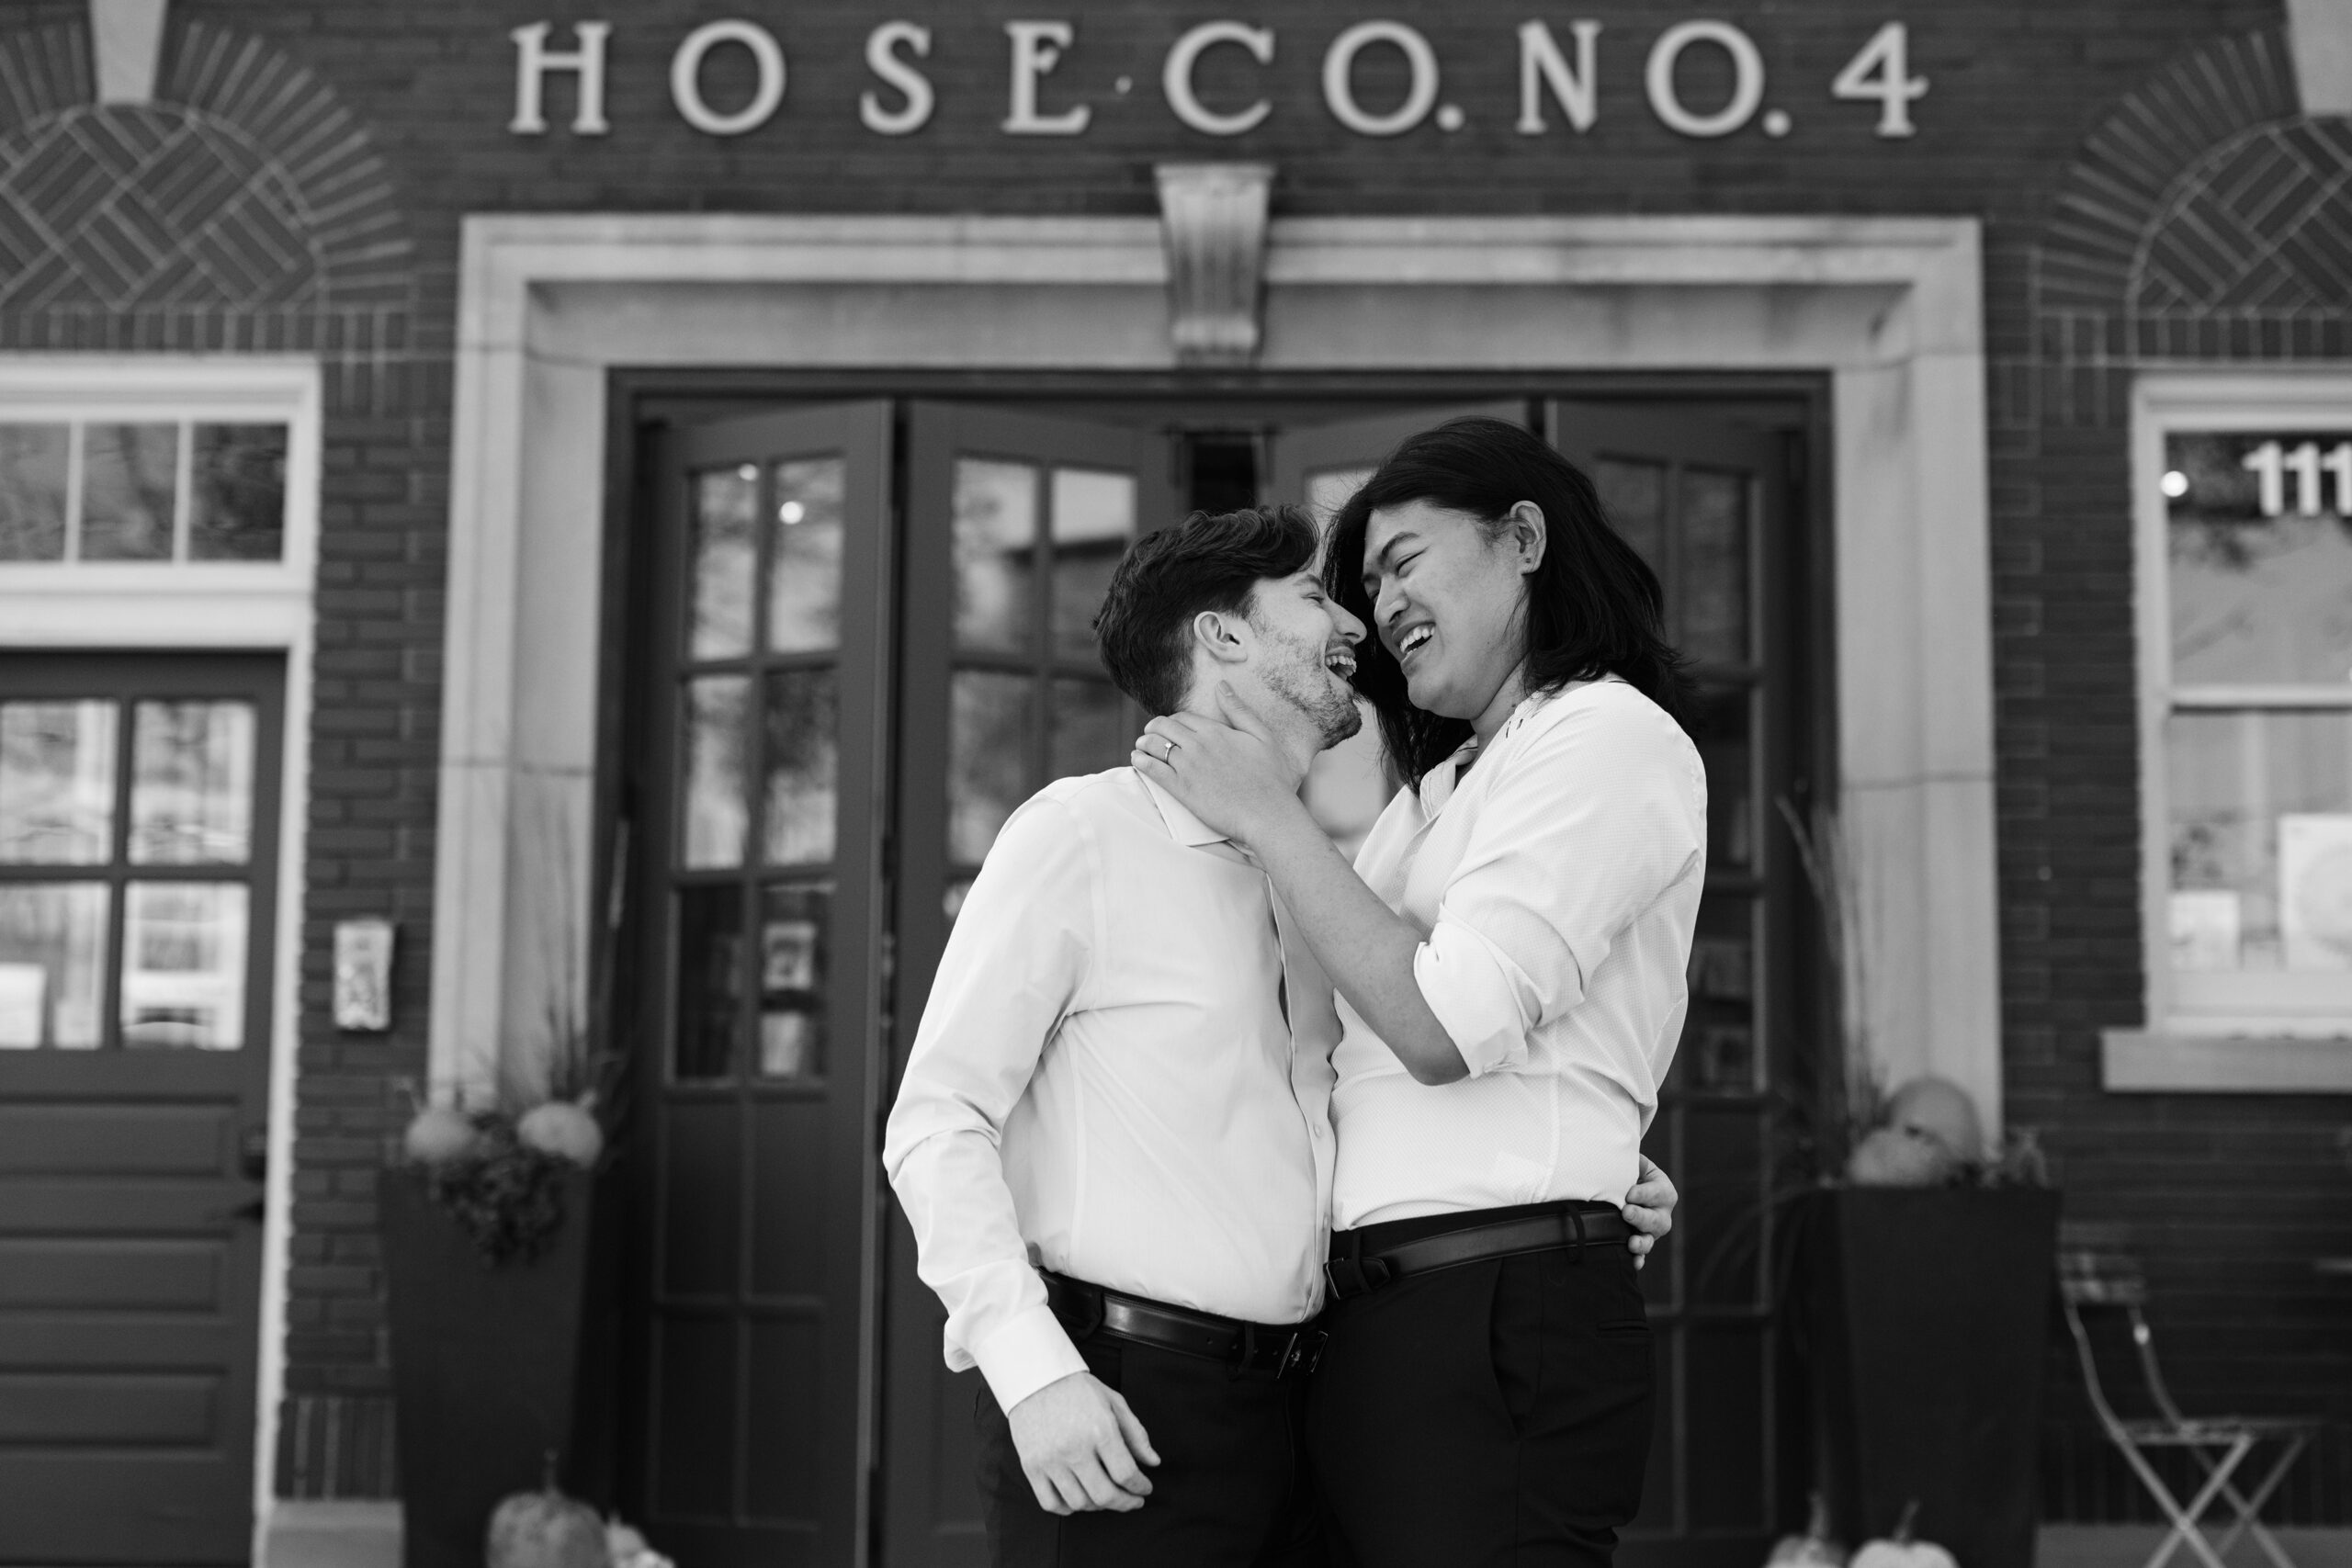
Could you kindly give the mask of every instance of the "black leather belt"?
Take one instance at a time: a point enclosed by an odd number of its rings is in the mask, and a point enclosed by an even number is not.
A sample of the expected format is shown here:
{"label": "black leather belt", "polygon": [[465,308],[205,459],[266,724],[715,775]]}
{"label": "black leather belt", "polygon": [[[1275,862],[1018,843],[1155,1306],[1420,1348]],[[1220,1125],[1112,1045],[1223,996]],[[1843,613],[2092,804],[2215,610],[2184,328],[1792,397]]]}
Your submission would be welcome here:
{"label": "black leather belt", "polygon": [[1621,1213],[1604,1205],[1571,1205],[1507,1219],[1481,1221],[1476,1212],[1461,1215],[1461,1226],[1395,1240],[1396,1229],[1414,1224],[1412,1221],[1334,1233],[1326,1273],[1333,1298],[1344,1300],[1367,1293],[1395,1280],[1488,1258],[1567,1249],[1580,1261],[1584,1247],[1623,1244],[1635,1233]]}
{"label": "black leather belt", "polygon": [[1076,1340],[1096,1334],[1218,1361],[1238,1374],[1274,1377],[1310,1373],[1321,1353],[1325,1335],[1311,1324],[1264,1325],[1196,1312],[1137,1297],[1040,1269],[1053,1313]]}

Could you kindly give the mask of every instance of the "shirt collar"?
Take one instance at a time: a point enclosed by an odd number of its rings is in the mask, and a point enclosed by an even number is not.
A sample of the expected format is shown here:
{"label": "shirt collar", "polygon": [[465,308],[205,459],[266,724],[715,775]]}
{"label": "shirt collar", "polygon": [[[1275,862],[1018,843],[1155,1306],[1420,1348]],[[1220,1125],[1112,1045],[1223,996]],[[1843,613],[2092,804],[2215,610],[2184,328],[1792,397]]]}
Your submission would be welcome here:
{"label": "shirt collar", "polygon": [[1193,848],[1227,841],[1227,836],[1207,827],[1190,809],[1150,779],[1138,773],[1135,775],[1144,785],[1159,812],[1164,824],[1172,837],[1181,844]]}

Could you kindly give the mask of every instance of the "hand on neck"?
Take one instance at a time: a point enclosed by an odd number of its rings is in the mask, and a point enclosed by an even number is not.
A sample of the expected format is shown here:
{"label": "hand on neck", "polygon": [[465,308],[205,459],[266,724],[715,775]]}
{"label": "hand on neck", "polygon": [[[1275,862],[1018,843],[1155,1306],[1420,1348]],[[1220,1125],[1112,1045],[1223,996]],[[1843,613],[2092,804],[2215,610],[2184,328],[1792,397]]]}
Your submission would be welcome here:
{"label": "hand on neck", "polygon": [[1295,705],[1261,688],[1257,682],[1228,674],[1198,671],[1182,710],[1222,725],[1232,722],[1218,703],[1216,689],[1218,681],[1223,679],[1263,722],[1264,735],[1302,783],[1313,758],[1325,748],[1309,717]]}

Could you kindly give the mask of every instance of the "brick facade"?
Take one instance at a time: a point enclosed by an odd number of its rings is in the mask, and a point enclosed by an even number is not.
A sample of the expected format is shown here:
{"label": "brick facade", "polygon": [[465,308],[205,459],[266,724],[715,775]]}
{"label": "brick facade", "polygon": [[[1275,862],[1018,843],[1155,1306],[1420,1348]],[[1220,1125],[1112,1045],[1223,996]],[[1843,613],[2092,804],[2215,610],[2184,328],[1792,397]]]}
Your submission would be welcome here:
{"label": "brick facade", "polygon": [[[1828,83],[1894,9],[1854,0],[1668,8],[1605,0],[1547,16],[1602,21],[1600,117],[1590,131],[1516,135],[1518,6],[1405,0],[1376,8],[1274,0],[1243,8],[1281,39],[1274,65],[1250,72],[1277,107],[1262,130],[1221,141],[1182,130],[1159,99],[1158,65],[1182,28],[1234,9],[1102,3],[888,10],[836,6],[756,12],[791,55],[786,103],[766,128],[728,141],[691,130],[669,103],[669,56],[693,25],[749,9],[674,0],[611,6],[421,0],[398,7],[184,0],[172,9],[157,111],[92,110],[82,6],[0,3],[0,247],[46,209],[18,190],[32,149],[74,145],[158,201],[190,176],[140,159],[173,134],[245,172],[242,251],[159,250],[148,274],[104,276],[88,236],[47,253],[63,281],[37,299],[0,279],[0,347],[298,349],[321,355],[329,372],[287,1416],[278,1484],[290,1495],[371,1494],[390,1485],[371,1180],[401,1111],[391,1082],[424,1070],[458,220],[466,211],[741,210],[1150,214],[1155,159],[1256,156],[1277,164],[1276,215],[1631,212],[1969,214],[1985,222],[2007,1119],[2041,1129],[2075,1219],[2127,1226],[2148,1263],[2187,1402],[2261,1410],[2331,1402],[2335,1427],[2286,1497],[2298,1520],[2352,1520],[2352,1313],[2303,1260],[2352,1248],[2337,1098],[2109,1097],[2098,1089],[2098,1029],[2141,1021],[2136,752],[2125,391],[2144,361],[2352,358],[2346,127],[2301,118],[2275,0],[2109,0],[1910,7],[1910,70],[1930,81],[1912,140],[1874,138],[1875,106],[1835,102]],[[1663,130],[1645,101],[1640,61],[1665,22],[1704,14],[1739,23],[1757,39],[1791,133],[1692,141]],[[1322,50],[1340,27],[1390,15],[1428,33],[1466,124],[1373,141],[1334,125],[1316,85]],[[550,78],[546,135],[512,136],[514,26],[610,19],[609,135],[571,135],[572,81]],[[390,1037],[339,1036],[326,1019],[332,922],[389,912],[403,931]],[[879,137],[858,124],[866,33],[893,13],[930,26],[936,116],[913,136]],[[1004,135],[1007,17],[1066,16],[1080,36],[1047,85],[1048,108],[1088,100],[1094,122],[1075,139]],[[2054,1515],[2107,1517],[2137,1506],[2077,1423],[2054,1417],[2047,1464]],[[1204,62],[1203,95],[1253,96],[1231,51]],[[741,52],[722,51],[705,73],[713,103],[741,101]],[[1365,102],[1393,102],[1392,56],[1369,54],[1359,77]],[[1721,95],[1697,53],[1683,78],[1693,103]]]}

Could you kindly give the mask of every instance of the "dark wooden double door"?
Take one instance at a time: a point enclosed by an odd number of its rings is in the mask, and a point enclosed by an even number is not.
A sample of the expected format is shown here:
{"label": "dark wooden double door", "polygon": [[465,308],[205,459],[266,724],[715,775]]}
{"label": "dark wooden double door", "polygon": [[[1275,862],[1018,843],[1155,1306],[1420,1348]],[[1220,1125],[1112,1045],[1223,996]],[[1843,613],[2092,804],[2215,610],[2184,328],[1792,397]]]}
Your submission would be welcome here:
{"label": "dark wooden double door", "polygon": [[[704,1563],[944,1565],[982,1561],[970,1436],[975,1374],[950,1377],[939,1361],[940,1308],[916,1278],[911,1243],[878,1174],[879,1124],[962,893],[1005,817],[1048,779],[1121,764],[1139,719],[1101,671],[1090,623],[1122,549],[1190,508],[1184,426],[1158,406],[1124,412],[880,400],[798,405],[663,428],[646,440],[632,682],[618,776],[635,1069],[634,1245],[619,1497],[668,1551]],[[1641,1539],[1682,1562],[1747,1551],[1773,1524],[1780,1488],[1769,1259],[1773,1061],[1793,1037],[1788,879],[1770,800],[1796,773],[1801,672],[1787,577],[1796,565],[1787,458],[1803,410],[1663,406],[1635,411],[1539,398],[1485,405],[1534,422],[1597,474],[1622,525],[1662,570],[1678,634],[1698,660],[1705,694],[1695,722],[1711,774],[1715,848],[1682,1055],[1650,1144],[1687,1194],[1677,1235],[1649,1273],[1666,1394]],[[1261,494],[1329,506],[1398,437],[1460,407],[1427,401],[1373,412],[1302,403],[1249,410]]]}

